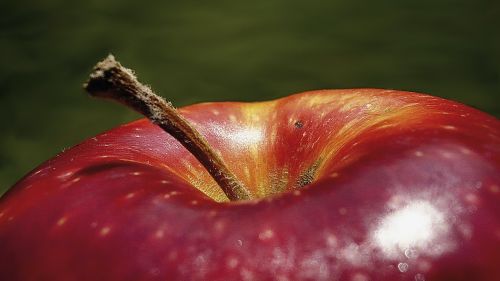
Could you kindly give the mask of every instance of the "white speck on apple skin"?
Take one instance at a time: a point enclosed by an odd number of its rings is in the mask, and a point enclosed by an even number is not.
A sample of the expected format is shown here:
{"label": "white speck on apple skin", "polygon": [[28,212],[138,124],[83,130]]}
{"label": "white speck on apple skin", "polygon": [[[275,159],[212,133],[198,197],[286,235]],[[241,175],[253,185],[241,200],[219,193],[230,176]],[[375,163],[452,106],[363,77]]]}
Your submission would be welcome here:
{"label": "white speck on apple skin", "polygon": [[227,266],[229,269],[233,269],[236,268],[239,263],[239,260],[238,259],[234,257],[230,257],[229,259],[228,257],[227,263],[226,261]]}
{"label": "white speck on apple skin", "polygon": [[67,219],[68,218],[64,216],[62,217],[57,221],[56,225],[60,227],[61,226],[62,226],[66,223]]}
{"label": "white speck on apple skin", "polygon": [[240,270],[240,274],[243,281],[248,281],[255,280],[254,273],[251,271],[245,268],[243,268]]}
{"label": "white speck on apple skin", "polygon": [[141,175],[141,172],[133,172],[130,174],[136,176]]}
{"label": "white speck on apple skin", "polygon": [[454,126],[448,125],[445,125],[441,126],[443,129],[448,130],[456,130],[458,129]]}
{"label": "white speck on apple skin", "polygon": [[125,199],[133,199],[131,198],[135,197],[135,193],[133,192],[129,193],[125,196]]}
{"label": "white speck on apple skin", "polygon": [[416,151],[415,150],[414,155],[418,157],[422,157],[424,154],[424,153],[420,151]]}
{"label": "white speck on apple skin", "polygon": [[271,229],[266,229],[261,232],[260,232],[258,236],[260,240],[265,241],[270,239],[274,237],[274,231]]}
{"label": "white speck on apple skin", "polygon": [[164,237],[164,233],[163,229],[159,229],[154,233],[154,237],[158,239],[160,239]]}
{"label": "white speck on apple skin", "polygon": [[361,273],[356,273],[352,276],[351,281],[369,281],[368,277],[365,274]]}
{"label": "white speck on apple skin", "polygon": [[74,173],[70,171],[65,173],[64,173],[58,176],[59,179],[64,180],[65,180],[73,174]]}
{"label": "white speck on apple skin", "polygon": [[101,228],[100,233],[99,231],[100,236],[104,237],[108,235],[110,233],[111,229],[109,226],[104,226],[106,227]]}
{"label": "white speck on apple skin", "polygon": [[465,201],[471,204],[475,205],[479,205],[480,201],[478,196],[476,194],[472,193],[469,193],[465,195]]}
{"label": "white speck on apple skin", "polygon": [[225,221],[221,220],[217,220],[214,224],[214,230],[216,234],[222,234],[224,231],[226,227],[226,225]]}
{"label": "white speck on apple skin", "polygon": [[440,153],[443,158],[449,159],[454,158],[454,153],[453,153],[449,151],[441,151],[441,153]]}
{"label": "white speck on apple skin", "polygon": [[338,243],[338,239],[337,238],[334,234],[330,233],[326,234],[326,244],[327,246],[332,248],[333,247],[337,247]]}

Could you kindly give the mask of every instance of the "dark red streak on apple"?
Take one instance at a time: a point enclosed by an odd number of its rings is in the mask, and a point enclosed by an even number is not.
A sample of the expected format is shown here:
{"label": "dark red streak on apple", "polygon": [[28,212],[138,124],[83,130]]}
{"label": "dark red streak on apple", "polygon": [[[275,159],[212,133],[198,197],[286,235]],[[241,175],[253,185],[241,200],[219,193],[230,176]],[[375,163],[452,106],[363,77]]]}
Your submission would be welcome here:
{"label": "dark red streak on apple", "polygon": [[162,98],[153,93],[151,89],[138,81],[132,71],[123,67],[120,63],[115,60],[114,56],[110,55],[107,58],[97,64],[90,76],[89,80],[84,86],[86,90],[91,96],[111,99],[117,101],[137,111],[145,116],[175,138],[195,156],[204,166],[210,174],[220,186],[230,200],[247,200],[251,198],[250,194],[243,184],[239,181],[227,167],[221,157],[214,152],[206,141],[204,137],[193,128],[186,119],[182,117],[170,103],[168,103]]}
{"label": "dark red streak on apple", "polygon": [[155,281],[176,280],[245,281],[258,280],[321,281],[500,281],[500,123],[496,118],[461,104],[422,94],[388,90],[354,89],[307,92],[272,101],[253,103],[206,103],[180,108],[179,113],[195,127],[254,198],[250,200],[230,201],[202,164],[174,138],[146,118],[123,125],[89,139],[49,160],[31,172],[0,198],[0,281]]}

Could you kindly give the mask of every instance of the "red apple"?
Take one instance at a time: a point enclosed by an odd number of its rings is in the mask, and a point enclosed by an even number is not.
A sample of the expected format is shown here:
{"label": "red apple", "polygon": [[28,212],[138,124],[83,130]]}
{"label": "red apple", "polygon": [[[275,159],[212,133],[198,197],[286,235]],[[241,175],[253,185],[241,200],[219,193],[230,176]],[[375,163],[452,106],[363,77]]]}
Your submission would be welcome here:
{"label": "red apple", "polygon": [[360,281],[500,280],[500,124],[496,118],[458,103],[422,94],[389,90],[356,89],[307,92],[268,102],[248,103],[227,102],[198,104],[179,109],[180,113],[195,126],[248,190],[250,199],[231,201],[197,159],[172,137],[146,119],[124,125],[92,138],[58,155],[37,168],[11,188],[0,200],[0,280],[13,281],[131,280],[337,280]]}

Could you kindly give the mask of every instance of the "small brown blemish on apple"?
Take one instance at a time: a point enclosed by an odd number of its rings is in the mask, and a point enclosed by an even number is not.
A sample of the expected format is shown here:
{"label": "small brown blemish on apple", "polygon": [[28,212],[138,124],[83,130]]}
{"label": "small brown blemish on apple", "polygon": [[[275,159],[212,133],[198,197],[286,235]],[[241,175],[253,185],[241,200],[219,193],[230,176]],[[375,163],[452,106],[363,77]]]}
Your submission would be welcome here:
{"label": "small brown blemish on apple", "polygon": [[294,124],[295,127],[299,129],[303,127],[304,125],[302,121],[301,120],[297,120]]}
{"label": "small brown blemish on apple", "polygon": [[229,269],[233,269],[236,268],[239,263],[239,260],[238,259],[234,257],[229,257],[231,258],[228,258],[227,262],[227,266]]}

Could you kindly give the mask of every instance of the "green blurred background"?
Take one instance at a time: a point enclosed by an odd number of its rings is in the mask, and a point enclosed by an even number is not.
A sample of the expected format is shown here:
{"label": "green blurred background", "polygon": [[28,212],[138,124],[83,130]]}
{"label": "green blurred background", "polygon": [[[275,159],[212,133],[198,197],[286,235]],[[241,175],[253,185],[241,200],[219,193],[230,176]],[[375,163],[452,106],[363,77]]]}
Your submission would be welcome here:
{"label": "green blurred background", "polygon": [[25,173],[60,151],[102,131],[140,117],[134,113],[117,105],[91,99],[84,95],[81,86],[95,62],[111,52],[127,66],[136,70],[140,78],[178,106],[200,102],[229,100],[250,101],[271,99],[306,90],[328,88],[378,87],[418,91],[460,101],[495,115],[500,116],[500,19],[498,1],[449,1],[431,0],[409,1],[357,1],[347,0],[313,1],[268,0],[246,1],[215,0],[209,1],[80,1],[76,3],[60,0],[22,1],[3,1],[0,5],[0,181],[0,194]]}

